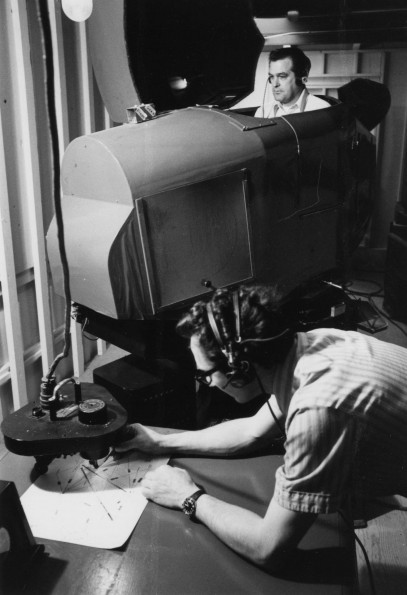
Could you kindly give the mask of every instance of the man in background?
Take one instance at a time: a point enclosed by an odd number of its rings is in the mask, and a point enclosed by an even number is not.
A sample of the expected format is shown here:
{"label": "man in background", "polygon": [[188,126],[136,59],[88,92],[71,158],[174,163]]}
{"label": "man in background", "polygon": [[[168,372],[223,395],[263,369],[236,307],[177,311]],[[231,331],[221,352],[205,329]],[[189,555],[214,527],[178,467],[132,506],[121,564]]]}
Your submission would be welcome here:
{"label": "man in background", "polygon": [[266,91],[264,95],[263,105],[259,107],[255,114],[256,117],[270,118],[289,115],[295,113],[317,110],[329,107],[329,103],[309,93],[306,86],[311,66],[311,62],[301,49],[294,47],[285,47],[271,51],[269,55],[269,74],[266,85],[271,84],[273,99],[266,100]]}

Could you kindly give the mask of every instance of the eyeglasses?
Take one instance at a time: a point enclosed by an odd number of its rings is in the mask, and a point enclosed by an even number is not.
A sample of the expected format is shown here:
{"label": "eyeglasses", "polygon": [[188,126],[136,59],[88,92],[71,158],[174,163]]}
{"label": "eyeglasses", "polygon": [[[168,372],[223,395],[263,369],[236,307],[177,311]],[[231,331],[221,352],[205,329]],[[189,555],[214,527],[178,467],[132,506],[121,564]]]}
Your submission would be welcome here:
{"label": "eyeglasses", "polygon": [[222,369],[219,365],[207,370],[201,370],[197,369],[195,373],[195,380],[201,384],[206,386],[210,386],[212,382],[212,374]]}

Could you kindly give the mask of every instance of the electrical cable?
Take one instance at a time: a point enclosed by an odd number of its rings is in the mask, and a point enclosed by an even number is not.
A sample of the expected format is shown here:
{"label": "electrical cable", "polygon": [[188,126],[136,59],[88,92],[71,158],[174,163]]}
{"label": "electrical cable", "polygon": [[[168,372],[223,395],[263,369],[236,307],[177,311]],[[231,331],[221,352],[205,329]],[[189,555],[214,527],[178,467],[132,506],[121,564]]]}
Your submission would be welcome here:
{"label": "electrical cable", "polygon": [[[266,402],[270,411],[271,414],[275,422],[281,433],[281,436],[276,439],[281,440],[286,438],[285,430],[281,424],[275,413],[270,405],[268,398],[267,398]],[[261,390],[263,395],[268,396],[268,393],[265,392],[264,386],[257,372],[256,368],[254,368],[256,378]]]}
{"label": "electrical cable", "polygon": [[47,374],[48,379],[52,377],[57,366],[62,359],[68,356],[71,345],[70,327],[71,311],[71,296],[69,278],[69,270],[65,247],[61,200],[60,193],[60,162],[57,121],[55,104],[53,56],[51,31],[48,8],[46,0],[37,0],[37,18],[40,28],[42,52],[45,69],[46,106],[48,113],[48,120],[51,142],[53,166],[53,193],[54,209],[57,228],[58,244],[62,267],[65,302],[64,342],[63,351],[56,356]]}
{"label": "electrical cable", "polygon": [[247,343],[258,343],[271,342],[280,338],[290,332],[290,328],[287,328],[278,334],[271,337],[261,338],[248,338],[243,340],[237,341],[235,341],[241,345]]}
{"label": "electrical cable", "polygon": [[384,312],[384,310],[378,307],[373,301],[373,300],[369,299],[369,302],[371,306],[375,309],[378,314],[383,316],[385,318],[400,331],[403,335],[407,337],[407,332],[397,323],[388,315]]}
{"label": "electrical cable", "polygon": [[348,294],[352,297],[360,296],[364,296],[368,298],[368,301],[372,308],[376,311],[378,315],[382,316],[386,319],[400,331],[403,335],[407,337],[407,331],[403,329],[401,325],[394,321],[394,319],[390,316],[381,308],[376,305],[372,298],[375,297],[379,297],[382,290],[382,286],[377,282],[373,281],[368,281],[374,284],[378,287],[377,291],[371,292],[359,292],[352,290],[347,286],[341,286],[328,281],[322,281],[326,284],[341,290]]}
{"label": "electrical cable", "polygon": [[262,104],[262,116],[264,119],[265,115],[265,101],[267,89],[268,82],[269,82],[267,78],[266,81],[264,89]]}
{"label": "electrical cable", "polygon": [[372,595],[377,595],[371,566],[366,549],[359,537],[356,534],[353,527],[344,514],[340,509],[338,512],[354,539],[361,549],[362,553],[364,557],[368,573],[371,589]]}
{"label": "electrical cable", "polygon": [[299,140],[297,133],[294,127],[284,116],[280,116],[281,119],[290,127],[293,132],[295,136],[297,148],[297,153],[299,159],[301,155],[301,152]]}
{"label": "electrical cable", "polygon": [[93,337],[85,333],[86,326],[89,324],[89,319],[86,317],[82,327],[81,329],[82,335],[85,338],[90,341],[97,342],[98,340],[98,338],[97,337]]}

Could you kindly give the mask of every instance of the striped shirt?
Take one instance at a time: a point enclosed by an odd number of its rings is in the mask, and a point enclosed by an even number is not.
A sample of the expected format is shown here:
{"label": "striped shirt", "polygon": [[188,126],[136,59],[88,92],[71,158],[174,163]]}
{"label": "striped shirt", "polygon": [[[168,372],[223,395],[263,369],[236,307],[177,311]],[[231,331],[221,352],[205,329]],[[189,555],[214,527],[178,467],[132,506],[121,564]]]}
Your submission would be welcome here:
{"label": "striped shirt", "polygon": [[284,465],[277,470],[274,498],[282,507],[301,512],[327,513],[337,510],[350,491],[369,495],[400,494],[407,495],[407,349],[356,332],[333,329],[319,329],[304,333],[298,333],[296,342],[285,361],[274,369],[273,392],[285,417],[286,437]]}

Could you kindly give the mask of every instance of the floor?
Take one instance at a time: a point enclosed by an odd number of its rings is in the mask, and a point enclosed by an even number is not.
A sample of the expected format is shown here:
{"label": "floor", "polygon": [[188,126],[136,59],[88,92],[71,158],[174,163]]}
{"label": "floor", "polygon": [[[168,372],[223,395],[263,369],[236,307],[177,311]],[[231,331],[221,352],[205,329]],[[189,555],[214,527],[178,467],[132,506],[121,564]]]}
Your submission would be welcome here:
{"label": "floor", "polygon": [[[402,595],[407,594],[407,498],[396,496],[381,501],[370,503],[365,511],[367,526],[363,528],[355,528],[355,534],[366,550],[367,562],[361,546],[357,542],[356,547],[360,595]],[[358,273],[348,289],[356,292],[355,297],[359,299],[370,299],[382,314],[383,318],[387,324],[387,328],[374,334],[379,339],[407,347],[407,324],[390,320],[383,309],[383,295],[381,275],[370,273]]]}

